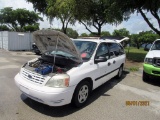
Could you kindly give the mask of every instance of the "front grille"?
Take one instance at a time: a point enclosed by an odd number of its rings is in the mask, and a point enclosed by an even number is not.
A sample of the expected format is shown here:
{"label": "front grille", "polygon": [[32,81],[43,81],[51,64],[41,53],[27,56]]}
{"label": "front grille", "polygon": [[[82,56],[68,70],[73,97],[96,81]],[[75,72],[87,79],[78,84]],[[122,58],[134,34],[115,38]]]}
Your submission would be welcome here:
{"label": "front grille", "polygon": [[41,75],[25,69],[23,69],[21,73],[22,77],[26,78],[28,80],[38,84],[42,84],[45,80],[45,78]]}
{"label": "front grille", "polygon": [[153,74],[159,74],[160,76],[160,72],[158,71],[152,71]]}
{"label": "front grille", "polygon": [[160,58],[154,58],[153,61],[154,66],[160,67]]}

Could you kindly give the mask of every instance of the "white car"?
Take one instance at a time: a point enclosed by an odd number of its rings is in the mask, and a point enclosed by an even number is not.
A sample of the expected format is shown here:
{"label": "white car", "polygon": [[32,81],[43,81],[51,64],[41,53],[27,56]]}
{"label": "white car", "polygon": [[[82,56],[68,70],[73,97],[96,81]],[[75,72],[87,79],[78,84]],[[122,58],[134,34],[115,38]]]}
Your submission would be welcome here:
{"label": "white car", "polygon": [[34,41],[38,47],[42,54],[42,56],[36,59],[29,61],[23,65],[19,73],[15,77],[15,82],[18,87],[25,95],[34,100],[47,105],[52,106],[60,106],[68,104],[72,102],[75,106],[80,107],[85,104],[92,90],[93,90],[107,81],[116,76],[120,78],[122,76],[123,68],[125,61],[126,56],[123,48],[120,44],[113,40],[111,40],[75,39],[72,40],[64,34],[60,32],[51,30],[41,30],[33,33]]}

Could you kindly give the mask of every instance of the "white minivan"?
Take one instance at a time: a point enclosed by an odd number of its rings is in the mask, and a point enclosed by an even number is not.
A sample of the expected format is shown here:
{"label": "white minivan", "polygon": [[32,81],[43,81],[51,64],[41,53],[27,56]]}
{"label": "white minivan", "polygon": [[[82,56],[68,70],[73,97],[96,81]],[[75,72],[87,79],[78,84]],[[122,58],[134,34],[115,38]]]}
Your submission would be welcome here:
{"label": "white minivan", "polygon": [[18,87],[22,92],[24,94],[28,97],[34,100],[47,105],[52,106],[61,106],[66,104],[73,103],[75,106],[80,107],[85,104],[92,90],[93,90],[107,81],[112,78],[116,76],[120,78],[122,76],[123,68],[125,61],[126,56],[123,48],[116,40],[80,39],[74,39],[72,40],[64,34],[58,31],[50,30],[41,30],[33,33],[34,41],[38,47],[42,54],[41,57],[29,61],[23,65],[19,73],[15,77],[15,82]]}

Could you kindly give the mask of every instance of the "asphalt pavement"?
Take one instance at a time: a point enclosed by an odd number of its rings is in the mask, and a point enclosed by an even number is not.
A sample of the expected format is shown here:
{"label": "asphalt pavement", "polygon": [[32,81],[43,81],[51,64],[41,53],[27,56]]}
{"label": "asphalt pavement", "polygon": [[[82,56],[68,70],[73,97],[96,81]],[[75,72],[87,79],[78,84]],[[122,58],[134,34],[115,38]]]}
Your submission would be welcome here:
{"label": "asphalt pavement", "polygon": [[21,66],[29,60],[38,57],[31,52],[16,52],[10,51],[0,50],[0,120],[56,120],[60,119],[69,120],[160,120],[160,83],[151,82],[147,83],[142,81],[142,72],[129,72],[125,71],[122,79],[118,79],[114,78],[110,80],[104,84],[100,87],[93,91],[88,102],[84,107],[80,108],[75,108],[71,105],[67,105],[60,107],[51,107],[34,101],[28,98],[20,92],[20,91],[16,86],[14,82],[14,77],[19,71]]}

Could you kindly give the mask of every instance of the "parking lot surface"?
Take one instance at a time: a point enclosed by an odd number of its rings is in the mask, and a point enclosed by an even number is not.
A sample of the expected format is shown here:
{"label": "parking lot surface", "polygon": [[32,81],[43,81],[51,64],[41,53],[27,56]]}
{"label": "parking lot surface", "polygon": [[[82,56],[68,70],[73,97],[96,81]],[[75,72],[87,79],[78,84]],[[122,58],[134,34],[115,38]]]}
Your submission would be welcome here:
{"label": "parking lot surface", "polygon": [[[57,119],[72,120],[160,120],[160,89],[159,84],[152,83],[147,83],[143,82],[141,72],[125,72],[122,79],[119,80],[114,78],[110,80],[100,87],[93,91],[88,102],[84,107],[80,108],[75,108],[71,105],[67,105],[60,107],[50,107],[34,101],[28,98],[20,92],[20,91],[16,86],[14,82],[14,77],[19,71],[21,66],[29,60],[38,57],[30,52],[14,52],[10,51],[0,50],[0,120],[53,120]],[[130,103],[135,103],[134,105]],[[141,104],[146,103],[148,104]]]}

